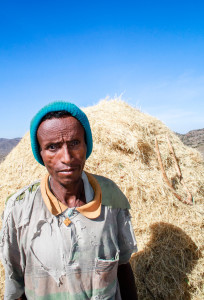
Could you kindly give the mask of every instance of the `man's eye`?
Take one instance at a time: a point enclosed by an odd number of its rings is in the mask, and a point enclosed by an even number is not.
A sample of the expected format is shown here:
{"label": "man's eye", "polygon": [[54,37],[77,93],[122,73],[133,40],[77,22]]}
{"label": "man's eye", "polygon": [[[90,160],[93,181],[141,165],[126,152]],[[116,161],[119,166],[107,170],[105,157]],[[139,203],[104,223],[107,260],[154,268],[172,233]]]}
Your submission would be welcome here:
{"label": "man's eye", "polygon": [[51,150],[56,150],[57,148],[58,147],[54,144],[52,144],[48,146],[48,149]]}
{"label": "man's eye", "polygon": [[77,140],[73,140],[75,141],[71,141],[69,145],[69,146],[73,147],[79,144],[80,142]]}

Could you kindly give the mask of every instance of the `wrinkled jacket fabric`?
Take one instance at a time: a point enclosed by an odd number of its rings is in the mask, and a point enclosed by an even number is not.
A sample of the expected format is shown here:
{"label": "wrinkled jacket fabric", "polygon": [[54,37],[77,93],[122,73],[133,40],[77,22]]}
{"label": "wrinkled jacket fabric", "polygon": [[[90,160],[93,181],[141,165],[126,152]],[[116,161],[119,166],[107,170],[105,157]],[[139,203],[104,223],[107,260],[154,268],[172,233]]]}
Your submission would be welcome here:
{"label": "wrinkled jacket fabric", "polygon": [[75,210],[70,217],[71,223],[68,227],[62,222],[66,216],[67,211],[57,216],[52,215],[44,203],[38,181],[33,184],[19,191],[9,199],[4,212],[3,224],[0,237],[0,246],[1,258],[5,268],[5,300],[17,299],[25,292],[27,299],[72,299],[76,300],[91,299],[121,299],[117,277],[118,264],[128,263],[132,253],[137,251],[135,239],[130,220],[129,205],[124,195],[115,184],[107,178],[95,176],[100,185],[102,192],[102,203],[100,216],[95,219],[90,219]]}

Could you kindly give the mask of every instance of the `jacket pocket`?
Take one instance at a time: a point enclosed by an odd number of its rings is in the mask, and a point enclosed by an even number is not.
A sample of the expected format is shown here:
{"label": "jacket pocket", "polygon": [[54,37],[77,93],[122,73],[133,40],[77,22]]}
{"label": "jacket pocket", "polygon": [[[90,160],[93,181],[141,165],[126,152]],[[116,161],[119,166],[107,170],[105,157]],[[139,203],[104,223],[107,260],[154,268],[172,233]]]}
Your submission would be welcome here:
{"label": "jacket pocket", "polygon": [[117,287],[117,280],[118,260],[118,256],[117,254],[116,259],[107,260],[98,258],[95,259],[95,273],[93,277],[93,284],[95,293],[91,299],[95,300],[96,299],[101,299],[106,300],[110,299],[115,296]]}

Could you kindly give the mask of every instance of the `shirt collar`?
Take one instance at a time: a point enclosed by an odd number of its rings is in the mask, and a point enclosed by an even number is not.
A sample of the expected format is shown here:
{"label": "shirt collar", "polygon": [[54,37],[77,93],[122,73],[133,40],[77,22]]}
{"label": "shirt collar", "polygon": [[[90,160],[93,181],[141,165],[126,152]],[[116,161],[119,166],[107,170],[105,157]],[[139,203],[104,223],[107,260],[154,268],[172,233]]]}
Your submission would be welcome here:
{"label": "shirt collar", "polygon": [[[101,204],[102,194],[100,186],[98,182],[93,175],[90,174],[86,172],[82,172],[82,179],[84,183],[85,194],[86,200],[87,203],[84,205],[76,208],[77,211],[86,217],[90,219],[94,219],[98,217],[100,215],[101,211]],[[62,203],[60,201],[60,206],[59,208],[59,203],[57,199],[52,193],[50,190],[49,185],[49,174],[47,174],[41,181],[41,185],[40,183],[42,197],[44,201],[46,206],[51,213],[56,216],[60,214],[65,211],[68,207]]]}

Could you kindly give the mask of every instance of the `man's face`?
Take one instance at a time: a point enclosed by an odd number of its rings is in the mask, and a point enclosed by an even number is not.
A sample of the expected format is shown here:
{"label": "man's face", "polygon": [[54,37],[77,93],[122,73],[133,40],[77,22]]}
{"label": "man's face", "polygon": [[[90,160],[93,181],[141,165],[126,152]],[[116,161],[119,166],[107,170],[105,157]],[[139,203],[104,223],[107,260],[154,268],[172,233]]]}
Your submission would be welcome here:
{"label": "man's face", "polygon": [[85,141],[85,134],[84,129],[78,120],[73,117],[69,116],[68,117],[58,118],[54,118],[43,121],[40,125],[37,132],[37,137],[40,147],[40,153],[43,161],[50,175],[51,175],[53,184],[59,184],[65,187],[67,187],[71,184],[78,182],[81,177],[82,170],[83,170],[86,158],[86,151],[87,149]]}

